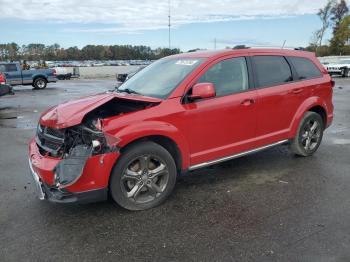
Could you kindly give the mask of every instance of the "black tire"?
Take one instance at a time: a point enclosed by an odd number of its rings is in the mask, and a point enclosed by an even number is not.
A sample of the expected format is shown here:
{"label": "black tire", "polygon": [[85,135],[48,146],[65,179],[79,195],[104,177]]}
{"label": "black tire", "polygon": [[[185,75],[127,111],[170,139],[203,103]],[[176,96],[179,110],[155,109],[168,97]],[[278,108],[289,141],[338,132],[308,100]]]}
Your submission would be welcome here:
{"label": "black tire", "polygon": [[[112,172],[109,185],[110,193],[115,202],[124,208],[132,211],[149,209],[159,205],[171,194],[176,182],[177,170],[175,162],[170,153],[160,145],[150,141],[144,141],[132,145],[124,151],[118,160]],[[152,178],[151,173],[154,172],[163,175],[158,175]],[[150,169],[150,165],[154,165],[154,170]],[[155,172],[158,168],[162,171]],[[142,166],[147,166],[147,168],[142,168]],[[143,159],[142,164],[140,159]]]}
{"label": "black tire", "polygon": [[45,89],[47,85],[47,80],[45,78],[39,77],[40,78],[36,78],[33,83],[34,89]]}
{"label": "black tire", "polygon": [[341,77],[346,78],[344,77],[349,77],[349,69],[347,68],[342,68],[341,71]]}
{"label": "black tire", "polygon": [[[316,151],[320,145],[322,140],[324,128],[324,123],[322,118],[318,113],[308,111],[304,116],[299,125],[296,136],[291,142],[291,151],[297,155],[305,157],[313,155]],[[312,129],[315,123],[316,126],[312,132]]]}

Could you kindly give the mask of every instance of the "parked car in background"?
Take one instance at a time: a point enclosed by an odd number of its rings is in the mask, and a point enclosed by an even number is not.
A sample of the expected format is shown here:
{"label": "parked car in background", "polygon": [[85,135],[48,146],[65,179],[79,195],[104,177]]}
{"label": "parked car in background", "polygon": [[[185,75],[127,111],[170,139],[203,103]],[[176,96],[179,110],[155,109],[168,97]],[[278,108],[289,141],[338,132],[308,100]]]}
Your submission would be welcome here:
{"label": "parked car in background", "polygon": [[68,72],[67,68],[63,67],[56,67],[52,68],[56,71],[56,76],[58,80],[70,80],[72,76],[72,73]]}
{"label": "parked car in background", "polygon": [[6,84],[6,79],[4,75],[5,74],[0,73],[0,96],[3,96],[7,94],[13,94],[12,88],[11,86]]}
{"label": "parked car in background", "polygon": [[62,80],[70,80],[72,78],[79,78],[80,76],[80,72],[79,67],[75,66],[73,68],[73,73],[69,72],[67,68],[68,67],[54,67],[53,69],[55,70],[57,79]]}
{"label": "parked car in background", "polygon": [[23,70],[21,68],[20,63],[14,62],[0,62],[0,72],[6,75],[7,83],[12,86],[19,85],[32,85],[36,89],[42,89],[46,88],[47,84],[48,83],[57,81],[56,72],[52,69],[45,69]]}
{"label": "parked car in background", "polygon": [[132,71],[128,73],[124,73],[118,74],[116,76],[117,81],[116,88],[117,88],[123,83],[129,79],[137,73],[146,67],[148,65],[141,65],[143,66],[139,66],[136,70],[132,70]]}
{"label": "parked car in background", "polygon": [[178,176],[194,170],[239,157],[282,144],[288,144],[295,154],[305,157],[313,155],[321,144],[324,130],[332,123],[333,117],[332,97],[334,82],[313,53],[302,51],[274,49],[236,49],[211,52],[185,53],[158,60],[135,75],[114,91],[64,103],[49,109],[40,116],[36,135],[29,143],[29,165],[41,199],[63,203],[95,201],[105,199],[109,195],[121,206],[130,210],[141,210],[157,206],[169,196],[173,189]]}
{"label": "parked car in background", "polygon": [[328,63],[326,66],[326,68],[328,72],[331,76],[336,75],[344,77],[350,77],[350,60],[342,60],[338,63]]}

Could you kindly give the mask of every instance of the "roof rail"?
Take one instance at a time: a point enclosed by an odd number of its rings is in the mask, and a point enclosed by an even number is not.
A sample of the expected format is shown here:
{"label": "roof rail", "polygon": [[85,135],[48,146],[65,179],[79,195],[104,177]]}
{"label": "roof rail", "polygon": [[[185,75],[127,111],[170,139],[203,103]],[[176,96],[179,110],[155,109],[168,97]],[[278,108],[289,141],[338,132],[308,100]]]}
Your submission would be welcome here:
{"label": "roof rail", "polygon": [[252,46],[238,45],[240,46],[236,46],[233,48],[231,49],[266,49],[279,49],[296,50],[305,51],[306,49],[302,47],[289,47],[273,46]]}

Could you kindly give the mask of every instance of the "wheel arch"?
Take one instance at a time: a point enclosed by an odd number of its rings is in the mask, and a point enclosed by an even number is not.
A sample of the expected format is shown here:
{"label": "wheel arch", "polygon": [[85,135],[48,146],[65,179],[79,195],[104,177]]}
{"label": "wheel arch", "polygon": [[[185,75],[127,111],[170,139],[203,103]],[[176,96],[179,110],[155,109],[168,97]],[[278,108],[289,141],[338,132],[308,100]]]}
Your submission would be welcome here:
{"label": "wheel arch", "polygon": [[47,76],[43,75],[36,75],[34,76],[33,77],[33,84],[35,81],[36,80],[39,78],[42,78],[46,80],[47,83],[48,81]]}
{"label": "wheel arch", "polygon": [[171,138],[167,136],[161,135],[147,135],[149,136],[140,137],[131,141],[122,147],[120,149],[120,153],[123,154],[129,147],[134,145],[140,142],[149,141],[153,142],[162,146],[163,147],[170,153],[174,160],[177,168],[178,173],[182,173],[183,157],[179,148],[176,142]]}
{"label": "wheel arch", "polygon": [[308,111],[314,112],[320,115],[322,118],[324,126],[326,126],[327,122],[327,114],[325,108],[319,105],[315,105],[317,106],[310,107]]}
{"label": "wheel arch", "polygon": [[319,97],[311,97],[305,101],[301,105],[298,109],[294,117],[290,127],[290,138],[292,138],[296,135],[299,124],[303,117],[306,112],[311,111],[317,113],[321,116],[325,126],[327,125],[327,107],[325,102]]}

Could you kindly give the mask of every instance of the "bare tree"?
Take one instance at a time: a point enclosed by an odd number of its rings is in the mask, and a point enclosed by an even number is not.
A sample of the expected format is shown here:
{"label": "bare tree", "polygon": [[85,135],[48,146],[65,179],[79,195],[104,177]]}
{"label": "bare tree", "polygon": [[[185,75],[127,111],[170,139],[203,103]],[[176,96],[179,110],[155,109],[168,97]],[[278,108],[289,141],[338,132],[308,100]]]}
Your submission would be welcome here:
{"label": "bare tree", "polygon": [[330,19],[332,20],[333,24],[333,34],[336,34],[336,32],[343,18],[348,14],[349,10],[347,6],[347,4],[345,0],[340,0],[340,2],[336,2],[332,7],[330,13],[331,11],[331,15]]}
{"label": "bare tree", "polygon": [[318,30],[315,33],[315,37],[316,37],[318,41],[316,41],[317,45],[318,46],[322,46],[322,41],[326,30],[330,27],[331,23],[332,11],[334,8],[334,7],[336,4],[335,0],[328,0],[327,4],[322,8],[320,9],[319,10],[317,14],[322,22],[322,27]]}

